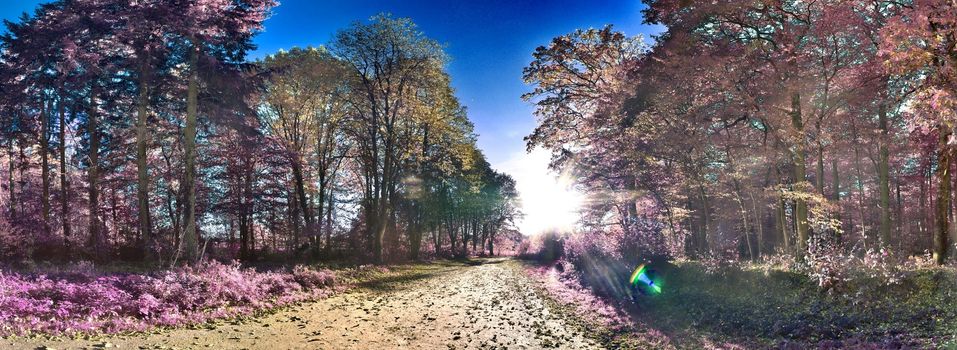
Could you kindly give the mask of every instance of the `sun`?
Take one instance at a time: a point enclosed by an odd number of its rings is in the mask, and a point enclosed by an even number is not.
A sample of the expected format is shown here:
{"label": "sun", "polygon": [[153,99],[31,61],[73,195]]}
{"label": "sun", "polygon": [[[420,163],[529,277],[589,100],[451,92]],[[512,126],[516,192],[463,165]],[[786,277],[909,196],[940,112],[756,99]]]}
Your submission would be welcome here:
{"label": "sun", "polygon": [[509,163],[506,171],[515,178],[524,216],[518,223],[519,230],[526,235],[533,235],[552,230],[568,231],[573,229],[578,221],[583,200],[583,195],[571,186],[571,180],[566,176],[560,176],[548,169],[549,153],[542,149],[538,148],[529,153],[523,153],[513,158]]}

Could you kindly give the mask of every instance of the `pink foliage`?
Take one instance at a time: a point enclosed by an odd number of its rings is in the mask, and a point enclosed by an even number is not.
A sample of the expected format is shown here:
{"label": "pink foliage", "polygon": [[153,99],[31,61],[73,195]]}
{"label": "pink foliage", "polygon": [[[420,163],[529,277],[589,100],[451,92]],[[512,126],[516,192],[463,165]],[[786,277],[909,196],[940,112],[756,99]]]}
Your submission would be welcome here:
{"label": "pink foliage", "polygon": [[[564,266],[561,271],[551,266],[527,267],[526,273],[541,284],[548,294],[560,303],[574,308],[578,316],[583,318],[588,323],[601,326],[613,331],[633,333],[644,345],[656,348],[669,348],[671,341],[666,334],[652,327],[645,325],[623,312],[621,308],[598,296],[590,289],[582,285],[576,271],[568,264],[560,262],[558,266]],[[636,333],[634,329],[642,330]]]}
{"label": "pink foliage", "polygon": [[334,291],[335,274],[328,270],[314,270],[298,265],[292,273],[278,272],[258,272],[253,269],[244,269],[237,263],[225,264],[211,262],[195,267],[184,267],[149,275],[131,274],[98,275],[86,269],[70,273],[30,275],[0,272],[0,335],[39,333],[68,334],[103,332],[142,331],[152,326],[176,326],[207,322],[215,319],[248,315],[254,312],[327,296]]}
{"label": "pink foliage", "polygon": [[560,272],[549,265],[548,267],[530,267],[526,270],[534,279],[540,282],[550,295],[554,297],[561,303],[574,306],[577,311],[588,320],[598,323],[613,329],[621,328],[631,323],[629,316],[622,312],[618,308],[593,294],[589,289],[583,286],[570,268],[565,268],[565,272]]}
{"label": "pink foliage", "polygon": [[335,275],[332,271],[326,270],[319,270],[319,271],[311,269],[302,265],[297,265],[293,270],[293,276],[298,283],[307,288],[324,287],[328,287],[335,284]]}

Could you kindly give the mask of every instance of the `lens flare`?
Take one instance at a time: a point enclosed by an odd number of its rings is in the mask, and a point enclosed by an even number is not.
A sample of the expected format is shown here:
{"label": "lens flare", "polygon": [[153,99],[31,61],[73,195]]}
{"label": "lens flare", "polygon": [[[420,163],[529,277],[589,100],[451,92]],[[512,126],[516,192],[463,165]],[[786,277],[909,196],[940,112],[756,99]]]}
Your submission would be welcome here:
{"label": "lens flare", "polygon": [[646,265],[641,263],[631,275],[629,282],[631,284],[635,284],[637,280],[639,275],[643,275]]}
{"label": "lens flare", "polygon": [[661,288],[656,282],[653,278],[653,272],[647,270],[645,264],[640,264],[635,270],[632,274],[629,281],[633,285],[642,287],[647,286],[648,290],[649,291],[657,294],[661,293]]}

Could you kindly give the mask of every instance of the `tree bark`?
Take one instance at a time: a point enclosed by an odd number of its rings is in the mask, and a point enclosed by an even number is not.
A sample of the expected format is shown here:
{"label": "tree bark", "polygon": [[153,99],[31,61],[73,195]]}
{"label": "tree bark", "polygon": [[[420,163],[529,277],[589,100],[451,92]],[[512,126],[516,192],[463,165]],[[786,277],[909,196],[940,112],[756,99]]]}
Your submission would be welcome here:
{"label": "tree bark", "polygon": [[867,216],[865,210],[865,204],[866,194],[863,179],[863,167],[861,163],[861,155],[858,130],[855,123],[852,127],[853,138],[854,144],[855,164],[857,179],[856,179],[858,194],[857,208],[861,219],[860,224],[860,235],[863,248],[866,250],[868,246],[867,227]]}
{"label": "tree bark", "polygon": [[240,175],[240,194],[239,198],[240,204],[239,208],[240,256],[241,260],[251,260],[252,257],[250,240],[254,237],[252,233],[251,206],[252,208],[252,182],[253,170],[249,160],[245,159],[243,161],[243,174]]}
{"label": "tree bark", "polygon": [[41,111],[40,115],[41,123],[41,128],[39,137],[41,161],[41,169],[42,193],[41,197],[42,217],[43,222],[42,226],[45,233],[49,233],[50,229],[50,213],[51,209],[50,198],[50,188],[49,153],[49,109],[47,101],[41,101]]}
{"label": "tree bark", "polygon": [[137,130],[136,137],[137,159],[137,180],[138,227],[142,242],[142,248],[144,255],[144,260],[149,261],[154,260],[153,241],[149,199],[149,180],[147,159],[148,137],[148,108],[149,100],[150,66],[145,61],[141,66],[140,72],[137,103]]}
{"label": "tree bark", "polygon": [[[800,93],[794,92],[791,96],[791,116],[792,126],[796,132],[797,141],[794,147],[793,157],[794,165],[794,182],[800,191],[800,184],[806,182],[805,145],[805,139],[801,108],[801,98]],[[807,250],[807,244],[809,236],[808,217],[808,210],[806,201],[798,198],[795,202],[795,220],[797,235],[797,246],[799,259],[802,259]]]}
{"label": "tree bark", "polygon": [[88,115],[89,152],[88,187],[89,199],[89,245],[95,256],[100,243],[100,236],[99,227],[100,227],[98,210],[99,206],[98,197],[98,172],[99,132],[97,126],[97,114],[98,114],[96,101],[99,89],[94,81],[91,90]]}
{"label": "tree bark", "polygon": [[824,155],[824,150],[823,146],[819,144],[817,151],[817,165],[816,182],[816,186],[817,192],[823,196],[826,196],[825,189],[825,176]]}
{"label": "tree bark", "polygon": [[494,249],[494,244],[495,236],[494,234],[490,234],[488,242],[489,255],[491,256],[495,256]]}
{"label": "tree bark", "polygon": [[839,173],[838,170],[837,159],[833,158],[831,162],[832,180],[832,200],[836,203],[841,200],[840,183]]}
{"label": "tree bark", "polygon": [[196,178],[197,174],[196,163],[196,145],[198,98],[198,69],[199,49],[197,41],[193,41],[189,61],[189,69],[187,99],[187,107],[184,134],[185,166],[185,176],[184,187],[186,192],[185,227],[183,234],[183,257],[189,263],[195,263],[199,255],[198,248],[198,234],[196,222]]}
{"label": "tree bark", "polygon": [[314,217],[313,218],[311,207],[305,189],[304,179],[302,166],[298,159],[293,160],[292,169],[294,180],[295,191],[297,196],[297,201],[299,205],[299,210],[303,218],[305,225],[305,233],[308,239],[311,244],[316,244],[317,239],[316,237]]}
{"label": "tree bark", "polygon": [[69,250],[69,238],[71,235],[71,231],[69,211],[69,184],[67,174],[66,141],[66,129],[67,127],[65,115],[65,102],[61,93],[58,109],[59,119],[58,118],[59,125],[58,140],[59,144],[60,172],[61,206],[62,224],[62,229],[66,245]]}
{"label": "tree bark", "polygon": [[756,256],[759,260],[763,254],[764,234],[764,228],[766,221],[766,215],[763,208],[759,210],[754,194],[754,190],[750,190],[749,194],[755,219],[754,220],[757,229],[756,236]]}
{"label": "tree bark", "polygon": [[785,206],[785,202],[783,198],[778,200],[777,211],[776,215],[777,219],[777,224],[780,229],[781,233],[782,241],[784,246],[784,250],[788,252],[791,251],[787,220]]}
{"label": "tree bark", "polygon": [[703,185],[699,181],[699,195],[701,199],[701,229],[699,233],[697,244],[698,252],[700,254],[704,254],[708,252],[709,248],[708,235],[709,235],[711,219],[710,207],[710,203],[708,195]]}
{"label": "tree bark", "polygon": [[15,170],[15,161],[14,163],[15,153],[14,149],[16,145],[14,138],[9,138],[8,161],[8,171],[9,179],[8,177],[9,203],[10,218],[17,218],[17,207],[16,184],[14,176]]}
{"label": "tree bark", "polygon": [[934,250],[933,257],[936,264],[943,265],[946,260],[948,252],[949,217],[948,212],[950,206],[951,186],[950,175],[951,165],[951,151],[948,146],[948,140],[951,133],[950,129],[942,125],[939,128],[938,153],[938,164],[936,177],[938,182],[938,195],[936,209],[936,217],[937,225],[934,240]]}
{"label": "tree bark", "polygon": [[[19,174],[17,183],[18,183],[22,196],[25,186],[26,188],[26,176],[25,172],[29,166],[29,160],[26,155],[25,151],[25,147],[21,144],[19,144],[18,151],[20,160],[18,163],[18,170],[17,168]],[[24,206],[24,202],[22,198],[17,202],[18,212],[21,213],[26,213],[26,209]]]}
{"label": "tree bark", "polygon": [[325,170],[320,169],[317,194],[315,224],[316,241],[313,250],[314,256],[319,257],[323,249],[322,238],[324,230],[324,224],[325,205],[327,196],[326,193],[327,189],[326,182]]}
{"label": "tree bark", "polygon": [[917,222],[918,228],[918,232],[923,238],[927,226],[926,222],[927,212],[926,214],[928,190],[927,189],[927,171],[924,169],[922,169],[921,174],[921,180],[919,188],[919,219]]}
{"label": "tree bark", "polygon": [[882,103],[879,108],[879,127],[881,133],[879,139],[879,162],[878,167],[880,224],[879,229],[880,245],[885,248],[890,246],[891,240],[891,229],[890,206],[889,171],[888,126],[886,106]]}
{"label": "tree bark", "polygon": [[840,185],[840,181],[837,163],[837,158],[835,157],[831,159],[832,185],[832,189],[831,202],[835,205],[836,211],[834,214],[835,219],[838,221],[843,230],[843,223],[841,220],[842,211],[841,207],[839,203],[841,199]]}
{"label": "tree bark", "polygon": [[327,256],[331,255],[333,248],[332,235],[334,227],[333,215],[334,211],[334,193],[330,191],[328,195],[328,202],[326,212],[325,228],[326,232],[326,248]]}

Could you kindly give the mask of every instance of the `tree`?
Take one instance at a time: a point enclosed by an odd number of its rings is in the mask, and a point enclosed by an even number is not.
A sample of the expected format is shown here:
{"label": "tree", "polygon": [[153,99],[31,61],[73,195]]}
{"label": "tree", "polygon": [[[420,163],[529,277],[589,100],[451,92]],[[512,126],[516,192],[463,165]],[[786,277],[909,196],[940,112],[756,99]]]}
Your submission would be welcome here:
{"label": "tree", "polygon": [[395,19],[387,15],[374,16],[367,24],[356,22],[350,28],[337,33],[331,49],[334,54],[348,64],[356,78],[351,104],[354,111],[349,132],[354,139],[360,158],[364,188],[363,208],[367,234],[370,238],[375,262],[383,263],[383,246],[399,184],[403,177],[401,153],[404,145],[399,144],[401,129],[411,116],[405,107],[414,96],[418,76],[431,67],[444,64],[445,57],[439,45],[434,41],[425,37],[409,19]]}
{"label": "tree", "polygon": [[[283,51],[266,58],[258,64],[268,72],[267,86],[262,105],[259,110],[269,129],[269,135],[278,139],[285,149],[293,179],[294,190],[306,228],[306,234],[315,252],[320,248],[319,236],[326,198],[335,171],[344,154],[340,124],[346,111],[346,103],[343,77],[348,74],[342,62],[331,56],[325,48],[295,48],[290,51]],[[312,190],[313,177],[318,188]],[[317,212],[313,211],[312,202],[316,202]],[[315,192],[315,201],[307,195]]]}
{"label": "tree", "polygon": [[948,239],[950,221],[948,213],[950,206],[952,148],[950,144],[955,124],[954,106],[957,93],[955,86],[957,59],[951,54],[957,42],[957,19],[954,15],[957,7],[952,1],[938,0],[917,0],[902,10],[901,16],[893,17],[882,30],[880,46],[882,55],[887,61],[886,66],[891,74],[912,78],[915,92],[915,113],[911,114],[915,124],[927,129],[933,129],[938,136],[937,147],[938,152],[936,177],[938,182],[936,218],[937,226],[934,236],[934,260],[940,265],[946,261],[949,246]]}
{"label": "tree", "polygon": [[[1,40],[0,85],[0,138],[5,148],[5,221],[11,224],[26,259],[114,259],[193,263],[207,254],[251,260],[267,257],[301,257],[303,222],[316,259],[369,252],[373,260],[420,258],[428,254],[455,256],[491,251],[500,231],[508,231],[517,212],[514,187],[507,176],[494,172],[480,151],[466,109],[456,97],[440,46],[417,30],[410,20],[380,16],[339,33],[331,52],[321,48],[284,51],[252,64],[244,59],[274,0],[139,0],[63,0],[41,5],[34,14],[6,24],[10,30]],[[326,255],[319,255],[324,232]],[[59,198],[59,211],[51,205]]]}
{"label": "tree", "polygon": [[253,47],[251,40],[267,17],[271,8],[277,4],[272,0],[233,0],[229,1],[209,0],[198,0],[188,4],[186,8],[180,8],[179,21],[171,23],[171,32],[179,37],[178,43],[185,50],[188,61],[185,126],[183,130],[185,167],[185,229],[182,235],[184,258],[191,263],[200,257],[196,214],[197,206],[196,181],[197,171],[196,142],[200,87],[201,69],[208,73],[204,80],[209,88],[213,86],[210,82],[218,74],[222,74],[237,70],[246,52]]}

